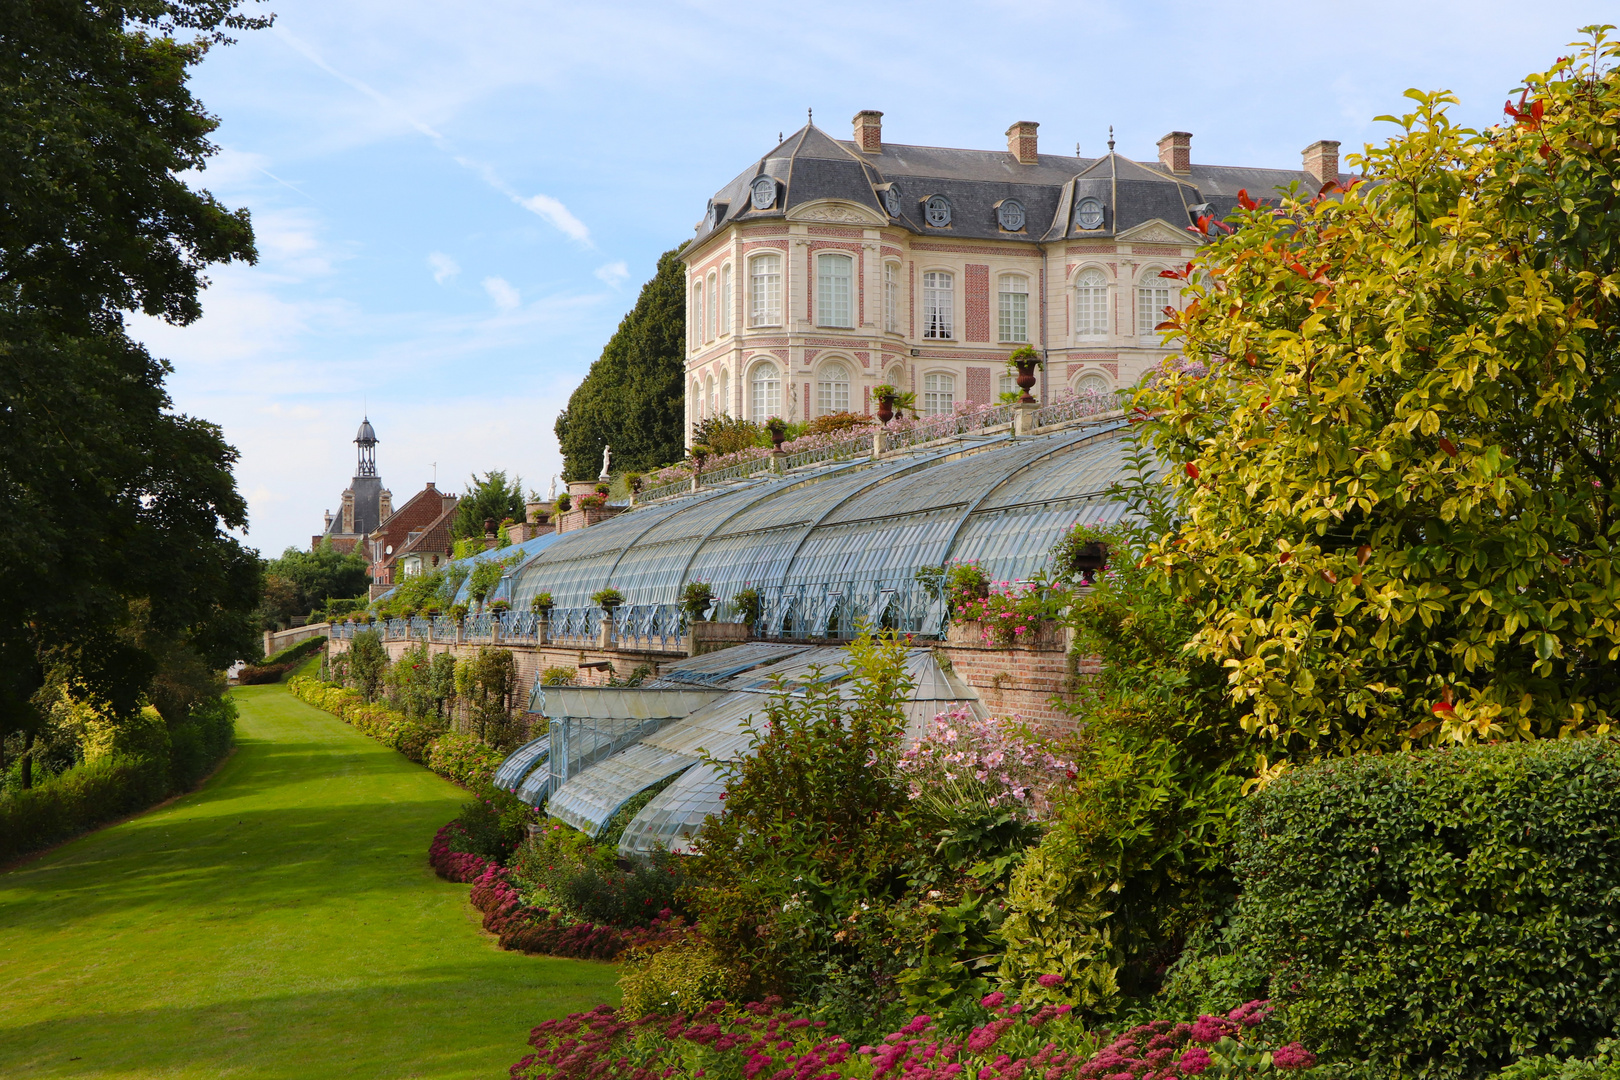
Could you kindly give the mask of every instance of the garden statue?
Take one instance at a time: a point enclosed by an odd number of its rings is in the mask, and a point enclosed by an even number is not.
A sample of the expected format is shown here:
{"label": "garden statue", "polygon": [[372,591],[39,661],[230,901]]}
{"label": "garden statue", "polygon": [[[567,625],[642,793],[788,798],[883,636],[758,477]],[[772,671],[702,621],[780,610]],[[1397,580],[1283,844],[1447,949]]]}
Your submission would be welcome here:
{"label": "garden statue", "polygon": [[610,446],[606,445],[604,446],[601,470],[599,479],[606,480],[610,477]]}

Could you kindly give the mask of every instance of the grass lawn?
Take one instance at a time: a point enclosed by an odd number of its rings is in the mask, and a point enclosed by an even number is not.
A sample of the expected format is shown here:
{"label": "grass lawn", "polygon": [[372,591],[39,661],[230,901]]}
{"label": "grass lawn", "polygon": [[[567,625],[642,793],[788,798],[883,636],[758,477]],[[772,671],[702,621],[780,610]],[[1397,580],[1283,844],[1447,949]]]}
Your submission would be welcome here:
{"label": "grass lawn", "polygon": [[239,750],[201,790],[162,809],[81,839],[0,877],[0,1078],[26,1077],[497,1078],[526,1050],[527,1031],[541,1020],[617,999],[616,972],[609,964],[504,953],[479,929],[464,886],[443,882],[425,865],[428,842],[466,797],[459,789],[273,685],[239,688]]}

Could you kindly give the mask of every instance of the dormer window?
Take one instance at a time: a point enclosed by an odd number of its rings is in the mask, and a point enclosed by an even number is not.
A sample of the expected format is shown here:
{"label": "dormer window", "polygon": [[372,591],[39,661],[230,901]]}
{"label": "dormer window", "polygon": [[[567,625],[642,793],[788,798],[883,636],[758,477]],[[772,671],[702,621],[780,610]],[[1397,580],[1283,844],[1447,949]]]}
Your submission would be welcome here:
{"label": "dormer window", "polygon": [[754,181],[751,188],[751,204],[754,209],[759,210],[770,209],[775,205],[777,194],[776,182],[773,178],[766,176],[761,176]]}
{"label": "dormer window", "polygon": [[704,221],[705,231],[711,231],[718,226],[725,214],[725,204],[711,201],[708,206],[708,210]]}
{"label": "dormer window", "polygon": [[928,199],[925,204],[925,219],[928,225],[938,228],[948,227],[951,223],[952,213],[950,203],[945,197],[936,195]]}
{"label": "dormer window", "polygon": [[1104,211],[1102,203],[1097,198],[1088,196],[1079,200],[1076,206],[1074,217],[1076,226],[1083,230],[1094,230],[1100,228],[1104,221]]}
{"label": "dormer window", "polygon": [[997,205],[997,220],[1001,229],[1014,232],[1022,230],[1025,224],[1026,216],[1024,207],[1017,200],[1007,199]]}
{"label": "dormer window", "polygon": [[901,193],[897,185],[891,183],[883,192],[883,203],[890,217],[899,217],[901,212]]}

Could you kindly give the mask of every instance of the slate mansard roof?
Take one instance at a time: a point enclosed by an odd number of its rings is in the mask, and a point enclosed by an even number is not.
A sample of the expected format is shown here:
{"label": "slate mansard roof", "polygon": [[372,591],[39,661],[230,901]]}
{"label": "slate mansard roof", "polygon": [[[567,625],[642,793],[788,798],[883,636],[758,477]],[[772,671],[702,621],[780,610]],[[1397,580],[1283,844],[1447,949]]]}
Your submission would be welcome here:
{"label": "slate mansard roof", "polygon": [[[1009,152],[883,144],[879,152],[861,153],[853,141],[834,139],[812,124],[796,131],[716,193],[696,231],[697,244],[727,225],[785,218],[793,209],[822,199],[854,203],[918,235],[1037,242],[1085,238],[1107,239],[1156,219],[1178,228],[1191,224],[1200,205],[1222,218],[1236,208],[1239,189],[1257,198],[1272,197],[1296,181],[1304,190],[1315,191],[1316,182],[1305,170],[1192,165],[1187,173],[1175,174],[1158,163],[1140,163],[1113,152],[1098,158],[1040,154],[1034,164],[1022,164]],[[1081,229],[1075,219],[1075,204],[1090,195],[1102,204],[1105,219],[1099,228]],[[926,199],[942,194],[951,204],[951,223],[942,229],[926,225],[923,214]],[[1015,232],[999,227],[996,208],[1005,199],[1015,199],[1025,208],[1025,227]],[[766,209],[752,207],[752,184],[763,175],[776,181],[776,201]],[[883,195],[891,185],[899,191],[897,214],[888,213]]]}

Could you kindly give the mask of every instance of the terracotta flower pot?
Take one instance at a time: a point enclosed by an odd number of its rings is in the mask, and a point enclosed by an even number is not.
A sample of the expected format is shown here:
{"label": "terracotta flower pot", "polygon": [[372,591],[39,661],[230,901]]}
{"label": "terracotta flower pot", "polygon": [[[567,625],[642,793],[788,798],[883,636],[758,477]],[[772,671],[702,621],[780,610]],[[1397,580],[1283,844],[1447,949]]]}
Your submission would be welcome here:
{"label": "terracotta flower pot", "polygon": [[1021,388],[1022,394],[1019,400],[1020,404],[1035,403],[1030,391],[1036,385],[1035,361],[1017,363],[1018,374],[1015,379],[1016,384]]}
{"label": "terracotta flower pot", "polygon": [[878,405],[876,415],[882,424],[886,425],[894,416],[893,402],[891,398],[884,397],[878,399]]}

